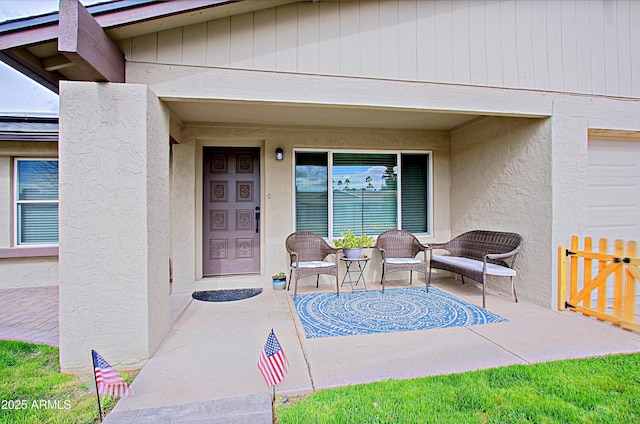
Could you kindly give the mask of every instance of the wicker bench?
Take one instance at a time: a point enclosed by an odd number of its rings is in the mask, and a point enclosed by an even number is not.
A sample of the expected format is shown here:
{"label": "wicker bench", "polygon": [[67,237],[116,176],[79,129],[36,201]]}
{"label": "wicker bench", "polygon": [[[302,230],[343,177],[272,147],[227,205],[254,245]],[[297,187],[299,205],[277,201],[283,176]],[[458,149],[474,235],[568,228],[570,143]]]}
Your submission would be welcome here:
{"label": "wicker bench", "polygon": [[[486,304],[486,275],[510,277],[512,294],[517,303],[517,295],[515,290],[514,279],[516,272],[513,268],[516,254],[521,250],[522,238],[519,234],[514,233],[491,231],[475,230],[460,235],[445,243],[429,243],[430,257],[430,262],[428,282],[430,283],[432,269],[440,269],[461,275],[464,283],[465,276],[482,284],[483,308]],[[434,255],[432,250],[443,249],[448,251],[451,255]]]}

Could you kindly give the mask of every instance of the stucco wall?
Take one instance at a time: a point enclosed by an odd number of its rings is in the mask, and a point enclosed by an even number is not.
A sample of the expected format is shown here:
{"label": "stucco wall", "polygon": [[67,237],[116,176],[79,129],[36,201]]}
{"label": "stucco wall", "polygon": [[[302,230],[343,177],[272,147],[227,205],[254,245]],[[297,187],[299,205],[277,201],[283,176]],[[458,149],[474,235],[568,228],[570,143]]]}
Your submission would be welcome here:
{"label": "stucco wall", "polygon": [[[13,199],[13,159],[17,157],[57,157],[57,143],[45,142],[2,142],[0,146],[0,249],[14,248]],[[0,258],[0,288],[7,288],[58,285],[58,262],[57,257],[30,257],[28,258]]]}
{"label": "stucco wall", "polygon": [[195,217],[194,211],[195,207],[195,152],[194,141],[172,145],[171,161],[171,212],[172,248],[171,252],[173,279],[173,291],[177,292],[188,291],[194,288],[196,263],[195,258],[196,247],[194,239]]}
{"label": "stucco wall", "polygon": [[168,329],[169,307],[169,185],[169,116],[157,98],[144,85],[62,82],[61,86],[60,123],[60,359],[63,370],[80,371],[92,368],[88,353],[93,348],[110,358],[111,364],[137,368],[155,351]]}
{"label": "stucco wall", "polygon": [[[184,126],[182,134],[183,143],[173,147],[173,182],[174,290],[192,290],[194,286],[193,279],[193,264],[196,263],[196,279],[201,278],[201,235],[202,229],[201,206],[202,187],[200,181],[201,177],[202,145],[237,146],[261,146],[262,158],[262,243],[262,278],[268,278],[274,271],[288,271],[288,259],[283,241],[294,229],[293,188],[293,152],[295,148],[349,149],[378,150],[429,150],[433,152],[434,222],[433,236],[423,237],[423,241],[446,239],[449,235],[449,142],[447,132],[329,129],[307,128],[266,128],[193,125]],[[379,280],[380,264],[375,259],[368,270],[367,278]],[[278,146],[285,151],[285,161],[276,161],[274,152]]]}
{"label": "stucco wall", "polygon": [[6,258],[0,259],[0,289],[7,288],[31,287],[40,286],[54,286],[59,284],[58,261],[58,257],[39,257],[37,258]]}
{"label": "stucco wall", "polygon": [[[499,122],[507,123],[507,129],[517,122],[544,122],[548,126],[546,140],[535,153],[547,155],[545,161],[536,156],[526,159],[542,163],[542,169],[550,170],[548,190],[552,204],[534,204],[536,208],[549,208],[545,221],[552,234],[546,246],[536,245],[545,261],[537,263],[546,277],[537,277],[542,284],[534,289],[533,300],[547,306],[555,305],[557,274],[557,246],[568,243],[571,234],[586,228],[586,159],[587,134],[590,129],[639,132],[640,100],[609,98],[528,90],[505,89],[451,84],[434,84],[378,79],[310,75],[146,63],[127,62],[127,81],[146,83],[160,98],[169,102],[193,100],[235,101],[294,104],[318,104],[329,107],[393,108],[399,110],[418,110],[506,117],[491,121],[474,123],[483,131]],[[174,205],[174,212],[179,209],[183,215],[174,215],[174,219],[183,221],[178,226],[188,233],[174,233],[186,250],[174,246],[175,273],[184,272],[185,287],[194,287],[190,277],[194,272],[197,280],[200,267],[200,243],[193,238],[201,231],[199,218],[192,212],[200,194],[196,190],[198,176],[190,171],[198,168],[199,152],[205,139],[212,143],[229,144],[231,140],[250,140],[263,148],[263,169],[273,166],[291,173],[290,158],[279,164],[272,160],[273,150],[280,143],[281,147],[304,145],[306,139],[320,146],[332,146],[328,140],[313,135],[336,130],[309,129],[241,128],[202,125],[198,128],[218,128],[214,130],[193,130],[196,126],[188,123],[182,133],[182,143],[173,150],[195,164],[183,166],[180,184],[192,192],[179,193],[184,204]],[[464,126],[452,132],[452,140],[461,139],[460,133],[479,141],[479,146],[469,145],[470,149],[489,165],[502,158],[502,152],[493,149],[488,153],[483,150],[496,144],[499,140],[484,140],[473,126]],[[469,173],[462,164],[458,181],[492,181],[493,166],[486,166],[483,174],[476,171]],[[453,215],[460,214],[458,204],[452,208],[450,235],[461,232],[466,222]],[[270,142],[289,130],[297,139],[284,143]],[[436,199],[436,227],[447,219],[441,216],[441,202]],[[500,197],[509,211],[513,207],[513,200],[506,195]],[[434,159],[437,172],[444,155],[435,154]],[[182,108],[180,118],[188,121],[190,117],[187,108]],[[283,182],[283,190],[290,191],[291,177]],[[364,139],[358,146],[378,147]],[[286,210],[291,214],[291,199],[285,199]],[[436,194],[442,189],[436,174]],[[449,238],[445,236],[435,235],[438,242]],[[533,224],[525,219],[516,226]],[[529,296],[525,288],[520,287],[523,297]],[[265,173],[265,184],[270,184],[271,178]],[[470,202],[460,200],[463,210]],[[451,185],[452,196],[459,188]],[[280,237],[287,232],[283,229],[277,232]],[[173,167],[174,171],[183,165],[176,163]],[[494,178],[508,179],[500,173]],[[494,132],[499,135],[502,131],[497,127]],[[495,282],[498,289],[503,282]],[[290,156],[290,147],[284,150]],[[272,269],[264,269],[264,275]],[[525,260],[522,254],[518,261]]]}
{"label": "stucco wall", "polygon": [[[552,281],[552,193],[551,168],[551,123],[549,119],[487,118],[452,132],[451,139],[451,230],[452,236],[474,229],[483,229],[521,233],[524,239],[524,246],[516,261],[517,276],[516,289],[522,298],[546,306],[550,304]],[[489,283],[488,290],[509,293],[508,278],[492,278]]]}

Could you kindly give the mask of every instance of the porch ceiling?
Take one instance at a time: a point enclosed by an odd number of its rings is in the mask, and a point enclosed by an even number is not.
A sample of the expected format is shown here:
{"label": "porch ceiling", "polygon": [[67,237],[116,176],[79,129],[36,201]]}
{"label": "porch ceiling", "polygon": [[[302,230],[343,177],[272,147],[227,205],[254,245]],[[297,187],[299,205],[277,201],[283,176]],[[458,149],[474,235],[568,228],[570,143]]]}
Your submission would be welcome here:
{"label": "porch ceiling", "polygon": [[208,123],[295,126],[400,129],[435,130],[447,131],[479,117],[479,115],[428,111],[412,109],[360,107],[350,107],[339,105],[315,105],[265,102],[227,101],[167,101],[166,104],[175,116],[184,123]]}

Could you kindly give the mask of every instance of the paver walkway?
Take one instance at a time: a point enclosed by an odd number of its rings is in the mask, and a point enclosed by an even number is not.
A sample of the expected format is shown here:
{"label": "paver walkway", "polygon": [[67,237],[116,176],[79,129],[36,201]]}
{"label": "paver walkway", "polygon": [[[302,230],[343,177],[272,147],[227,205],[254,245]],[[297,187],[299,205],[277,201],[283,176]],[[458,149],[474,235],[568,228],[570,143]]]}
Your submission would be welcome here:
{"label": "paver walkway", "polygon": [[57,347],[59,343],[59,321],[58,317],[59,293],[57,285],[39,287],[0,289],[0,338],[6,340],[18,340],[35,343],[42,343]]}

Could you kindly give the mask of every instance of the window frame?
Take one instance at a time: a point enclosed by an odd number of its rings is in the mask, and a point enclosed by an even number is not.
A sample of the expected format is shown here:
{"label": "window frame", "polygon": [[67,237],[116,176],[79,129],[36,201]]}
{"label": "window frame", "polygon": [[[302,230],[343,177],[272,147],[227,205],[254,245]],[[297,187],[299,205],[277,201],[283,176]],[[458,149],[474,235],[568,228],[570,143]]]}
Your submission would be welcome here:
{"label": "window frame", "polygon": [[396,215],[398,224],[398,228],[402,229],[402,155],[418,154],[427,156],[427,162],[428,170],[427,177],[428,179],[426,188],[428,192],[426,197],[427,201],[426,211],[428,216],[427,221],[428,232],[412,233],[419,237],[431,237],[433,234],[433,200],[434,196],[433,189],[434,185],[433,178],[434,173],[433,166],[433,150],[392,150],[334,149],[310,148],[294,148],[292,158],[293,163],[292,170],[292,218],[294,231],[296,231],[296,162],[295,158],[297,153],[327,153],[327,168],[328,212],[328,235],[326,239],[330,240],[334,239],[333,232],[333,158],[334,153],[359,154],[396,154],[397,172],[398,185],[397,192],[398,197],[397,202]]}
{"label": "window frame", "polygon": [[[19,162],[36,161],[54,161],[59,163],[59,158],[55,157],[14,157],[13,164],[13,179],[12,183],[13,187],[12,211],[13,219],[13,247],[16,248],[26,249],[55,247],[59,247],[59,235],[57,243],[20,243],[20,234],[19,205],[26,204],[57,204],[59,212],[59,200],[60,196],[58,184],[58,195],[56,200],[19,200]],[[58,222],[58,235],[59,233],[59,220]],[[58,167],[58,179],[59,177],[59,165]]]}

